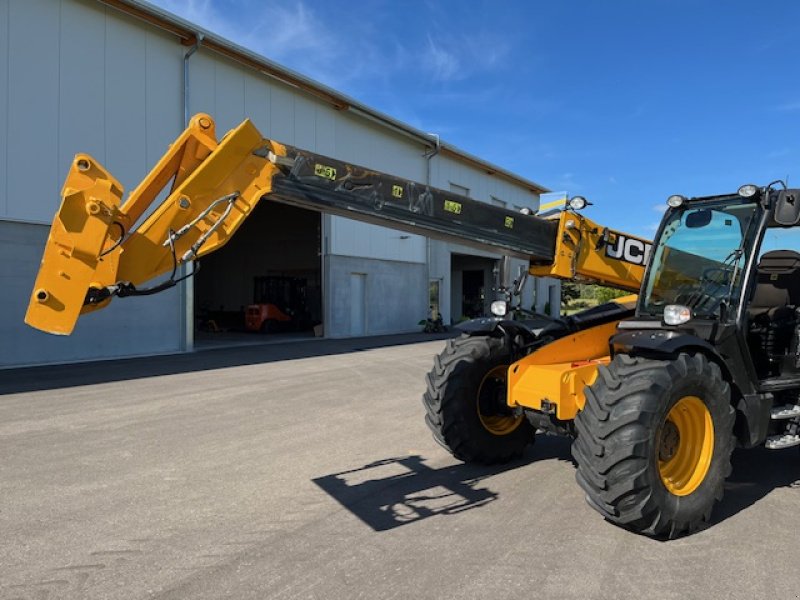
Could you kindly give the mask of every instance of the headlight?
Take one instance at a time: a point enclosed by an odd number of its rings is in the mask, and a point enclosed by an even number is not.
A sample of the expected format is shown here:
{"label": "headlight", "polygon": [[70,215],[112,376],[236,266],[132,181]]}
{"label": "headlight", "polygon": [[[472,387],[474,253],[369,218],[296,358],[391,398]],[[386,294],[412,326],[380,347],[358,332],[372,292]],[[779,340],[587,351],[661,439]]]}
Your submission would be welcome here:
{"label": "headlight", "polygon": [[492,314],[499,317],[504,317],[507,312],[507,305],[505,301],[501,300],[499,301],[495,301],[491,303],[490,309]]}
{"label": "headlight", "polygon": [[692,317],[690,308],[682,305],[667,305],[664,309],[664,313],[663,317],[664,321],[667,325],[679,325],[688,322]]}
{"label": "headlight", "polygon": [[687,200],[684,196],[675,194],[669,197],[667,200],[667,205],[673,208],[677,208],[681,206]]}
{"label": "headlight", "polygon": [[758,192],[758,186],[751,184],[746,184],[741,186],[738,190],[738,194],[743,197],[747,198],[755,196]]}

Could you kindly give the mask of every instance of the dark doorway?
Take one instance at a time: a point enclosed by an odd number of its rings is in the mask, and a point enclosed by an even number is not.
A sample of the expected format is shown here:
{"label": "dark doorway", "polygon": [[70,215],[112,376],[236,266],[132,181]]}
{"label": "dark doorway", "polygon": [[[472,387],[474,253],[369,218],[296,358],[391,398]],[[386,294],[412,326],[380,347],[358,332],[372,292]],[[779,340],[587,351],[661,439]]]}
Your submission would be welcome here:
{"label": "dark doorway", "polygon": [[[233,345],[244,341],[257,342],[280,336],[313,336],[316,326],[322,323],[321,218],[319,213],[262,200],[228,243],[218,251],[200,260],[201,266],[195,281],[195,308],[196,340],[198,345],[225,345],[228,341]],[[262,323],[256,323],[256,311]]]}
{"label": "dark doorway", "polygon": [[464,270],[462,277],[462,314],[470,318],[477,318],[483,316],[485,300],[485,291],[484,270]]}

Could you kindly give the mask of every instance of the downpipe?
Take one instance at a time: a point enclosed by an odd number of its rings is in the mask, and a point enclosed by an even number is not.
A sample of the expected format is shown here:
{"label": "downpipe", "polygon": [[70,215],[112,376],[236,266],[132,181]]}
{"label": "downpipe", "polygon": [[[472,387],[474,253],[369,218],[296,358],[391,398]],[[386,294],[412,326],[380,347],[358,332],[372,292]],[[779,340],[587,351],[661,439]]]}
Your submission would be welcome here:
{"label": "downpipe", "polygon": [[[194,348],[194,277],[186,277],[189,268],[189,264],[182,264],[180,276],[185,278],[179,288],[179,302],[182,309],[183,317],[180,322],[181,350],[185,352],[191,352]],[[184,128],[188,127],[190,119],[190,77],[189,60],[197,51],[200,47],[204,38],[203,33],[196,33],[195,42],[184,54],[183,61],[183,92]]]}

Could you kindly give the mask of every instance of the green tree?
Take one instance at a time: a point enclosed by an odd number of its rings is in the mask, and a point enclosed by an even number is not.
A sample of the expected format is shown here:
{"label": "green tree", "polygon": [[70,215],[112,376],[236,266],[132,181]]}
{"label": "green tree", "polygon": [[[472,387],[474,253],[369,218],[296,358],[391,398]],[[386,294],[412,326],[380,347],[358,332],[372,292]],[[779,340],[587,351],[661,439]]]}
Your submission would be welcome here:
{"label": "green tree", "polygon": [[602,286],[594,286],[594,296],[600,304],[608,302],[616,298],[629,294],[629,292],[623,290],[619,290]]}
{"label": "green tree", "polygon": [[562,308],[568,307],[571,302],[581,297],[581,289],[578,283],[563,281],[561,285],[561,304]]}

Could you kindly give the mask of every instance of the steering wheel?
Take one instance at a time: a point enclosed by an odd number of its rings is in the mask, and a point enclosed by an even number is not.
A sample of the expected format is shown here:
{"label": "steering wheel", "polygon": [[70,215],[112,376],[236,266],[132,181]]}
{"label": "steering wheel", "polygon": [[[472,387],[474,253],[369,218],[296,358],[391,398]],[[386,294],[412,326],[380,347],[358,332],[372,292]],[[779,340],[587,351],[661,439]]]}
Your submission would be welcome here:
{"label": "steering wheel", "polygon": [[731,283],[730,279],[733,272],[733,268],[729,266],[723,267],[708,267],[703,269],[700,277],[701,281],[715,284],[721,286],[726,286]]}

